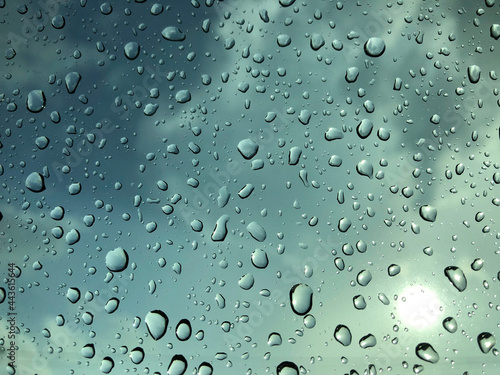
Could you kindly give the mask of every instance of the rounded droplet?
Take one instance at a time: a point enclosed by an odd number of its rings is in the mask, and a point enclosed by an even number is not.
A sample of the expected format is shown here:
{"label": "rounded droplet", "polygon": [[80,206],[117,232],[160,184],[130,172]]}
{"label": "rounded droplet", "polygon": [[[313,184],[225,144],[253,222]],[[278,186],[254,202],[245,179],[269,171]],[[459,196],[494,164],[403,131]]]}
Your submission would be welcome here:
{"label": "rounded droplet", "polygon": [[297,284],[291,288],[290,292],[290,296],[291,306],[294,313],[298,315],[305,315],[310,311],[312,307],[313,291],[308,285],[304,284]]}
{"label": "rounded droplet", "polygon": [[477,340],[479,346],[481,350],[484,354],[487,354],[496,344],[496,340],[494,336],[491,333],[487,332],[483,332],[478,335]]}
{"label": "rounded droplet", "polygon": [[278,46],[283,47],[285,47],[291,44],[291,38],[289,35],[285,34],[279,34],[277,38],[277,42]]}
{"label": "rounded droplet", "polygon": [[106,256],[106,266],[110,271],[115,272],[120,272],[126,269],[128,262],[129,258],[127,253],[122,247],[118,247],[113,250],[109,251]]}
{"label": "rounded droplet", "polygon": [[313,33],[311,36],[310,40],[310,44],[311,48],[315,51],[318,51],[323,45],[324,47],[325,42],[324,38],[321,34],[317,33]]}
{"label": "rounded droplet", "polygon": [[361,295],[355,295],[357,296],[353,297],[353,303],[354,307],[358,310],[363,310],[365,309],[367,305],[365,300],[363,296]]}
{"label": "rounded droplet", "polygon": [[395,276],[400,273],[401,269],[399,265],[395,264],[391,264],[388,268],[388,273],[390,277]]}
{"label": "rounded droplet", "polygon": [[359,75],[360,70],[356,67],[351,67],[346,70],[345,78],[348,83],[352,83],[356,81]]}
{"label": "rounded droplet", "polygon": [[471,265],[472,270],[477,271],[481,270],[484,264],[484,261],[482,259],[478,258],[476,258]]}
{"label": "rounded droplet", "polygon": [[227,235],[227,223],[229,220],[229,215],[222,215],[217,221],[213,232],[210,238],[214,241],[224,241]]}
{"label": "rounded droplet", "polygon": [[339,220],[338,227],[339,230],[344,233],[350,228],[352,224],[350,219],[344,217]]}
{"label": "rounded droplet", "polygon": [[429,222],[433,222],[436,220],[437,214],[437,210],[435,207],[428,205],[425,205],[421,206],[419,211],[420,215],[424,220]]}
{"label": "rounded droplet", "polygon": [[198,368],[198,371],[196,375],[212,375],[213,373],[213,369],[212,365],[206,362],[202,362]]}
{"label": "rounded droplet", "polygon": [[163,337],[168,327],[168,322],[169,320],[167,316],[163,311],[159,310],[152,310],[146,315],[145,320],[146,326],[151,337],[156,341]]}
{"label": "rounded droplet", "polygon": [[443,326],[447,331],[451,333],[455,333],[457,331],[458,327],[456,320],[452,317],[448,317],[443,320]]}
{"label": "rounded droplet", "polygon": [[368,284],[372,279],[372,275],[370,271],[366,270],[362,270],[362,271],[358,273],[357,277],[357,281],[359,285],[364,286],[368,285]]}
{"label": "rounded droplet", "polygon": [[259,147],[259,146],[256,142],[251,139],[245,139],[243,140],[242,140],[238,143],[237,148],[239,152],[246,160],[250,160],[251,159],[257,154]]}
{"label": "rounded droplet", "polygon": [[78,242],[80,239],[80,235],[77,229],[71,229],[66,235],[65,239],[67,244],[71,246]]}
{"label": "rounded droplet", "polygon": [[190,101],[191,99],[191,94],[189,90],[181,90],[177,92],[175,96],[175,100],[179,103],[186,103]]}
{"label": "rounded droplet", "polygon": [[253,275],[249,273],[247,273],[239,279],[238,284],[242,289],[247,290],[251,289],[253,287],[255,280]]}
{"label": "rounded droplet", "polygon": [[255,249],[252,254],[252,264],[257,268],[266,268],[269,263],[269,260],[265,251],[261,249]]}
{"label": "rounded droplet", "polygon": [[325,133],[325,139],[328,141],[343,139],[344,135],[343,135],[342,131],[337,128],[333,127],[330,127]]}
{"label": "rounded droplet", "polygon": [[445,275],[456,289],[460,292],[462,292],[466,289],[467,285],[467,281],[465,275],[461,269],[455,266],[450,266],[445,268],[444,273]]}
{"label": "rounded droplet", "polygon": [[33,172],[26,178],[25,182],[25,186],[31,191],[36,193],[41,192],[45,190],[44,178],[40,173],[34,172]]}
{"label": "rounded droplet", "polygon": [[27,108],[30,112],[37,113],[41,111],[45,108],[46,100],[44,92],[41,90],[32,90],[28,95],[26,104]]}
{"label": "rounded droplet", "polygon": [[65,25],[65,20],[64,16],[60,15],[57,15],[53,17],[51,21],[52,26],[56,29],[62,29]]}
{"label": "rounded droplet", "polygon": [[362,176],[365,176],[371,179],[373,176],[373,167],[372,163],[366,160],[362,160],[357,164],[356,169],[358,173]]}
{"label": "rounded droplet", "polygon": [[190,322],[186,319],[182,319],[178,324],[175,331],[177,339],[181,341],[185,341],[189,339],[191,335],[192,331]]}
{"label": "rounded droplet", "polygon": [[159,107],[159,104],[155,103],[156,104],[148,103],[144,108],[143,113],[147,116],[153,116],[156,112]]}
{"label": "rounded droplet", "polygon": [[184,356],[180,355],[174,355],[167,369],[167,374],[170,375],[182,375],[184,374],[186,370],[188,365],[187,361]]}
{"label": "rounded droplet", "polygon": [[492,24],[490,28],[490,33],[491,37],[497,40],[500,38],[500,24]]}
{"label": "rounded droplet", "polygon": [[422,343],[418,344],[415,351],[417,356],[421,359],[427,362],[435,364],[439,361],[439,355],[429,343]]}
{"label": "rounded droplet", "polygon": [[362,337],[359,342],[360,347],[364,349],[368,348],[373,347],[377,344],[377,341],[374,335],[370,334],[369,334]]}
{"label": "rounded droplet", "polygon": [[35,141],[36,146],[41,150],[45,149],[48,146],[49,142],[49,138],[48,138],[45,136],[39,136]]}
{"label": "rounded droplet", "polygon": [[139,347],[135,347],[137,348],[132,349],[129,355],[129,356],[131,360],[134,364],[139,364],[144,360],[145,354],[143,349]]}
{"label": "rounded droplet", "polygon": [[266,239],[267,235],[267,234],[265,230],[261,225],[254,221],[247,225],[247,230],[254,239],[260,242],[262,242]]}
{"label": "rounded droplet", "polygon": [[[277,367],[277,375],[299,375],[299,370],[297,366],[292,362],[287,361],[280,363]],[[285,0],[280,0],[280,4],[283,1]]]}
{"label": "rounded droplet", "polygon": [[112,314],[113,313],[118,309],[119,305],[119,301],[118,299],[113,297],[108,300],[104,307],[104,309],[108,314]]}
{"label": "rounded droplet", "polygon": [[360,138],[363,139],[367,138],[371,133],[373,129],[373,122],[368,119],[364,119],[358,124],[357,129],[357,133]]}
{"label": "rounded droplet", "polygon": [[66,296],[70,302],[75,303],[80,299],[80,291],[78,288],[70,287],[67,292],[66,295]]}
{"label": "rounded droplet", "polygon": [[105,357],[101,362],[100,371],[106,374],[109,374],[112,370],[114,366],[114,362],[112,358],[110,357]]}
{"label": "rounded droplet", "polygon": [[81,75],[77,72],[71,72],[66,75],[65,79],[65,83],[68,93],[72,94],[73,93],[75,92],[79,84],[81,79]]}
{"label": "rounded droplet", "polygon": [[338,155],[332,155],[329,159],[328,164],[333,167],[340,167],[342,164],[342,158]]}
{"label": "rounded droplet", "polygon": [[170,41],[183,41],[186,37],[184,33],[178,28],[174,26],[169,26],[165,28],[164,28],[161,34],[166,39]]}
{"label": "rounded droplet", "polygon": [[481,69],[476,65],[470,65],[467,69],[469,80],[472,84],[476,84],[479,81],[481,73]]}
{"label": "rounded droplet", "polygon": [[348,327],[344,325],[340,324],[335,328],[334,337],[338,342],[344,346],[349,346],[351,343],[352,339],[352,335]]}
{"label": "rounded droplet", "polygon": [[364,50],[367,55],[371,57],[377,57],[381,56],[384,52],[386,47],[384,42],[381,38],[375,37],[370,37],[364,46]]}
{"label": "rounded droplet", "polygon": [[124,53],[127,58],[131,60],[133,60],[137,58],[140,52],[140,45],[136,42],[128,42],[124,47]]}
{"label": "rounded droplet", "polygon": [[377,135],[381,141],[387,141],[390,137],[390,131],[385,128],[379,128],[378,133],[377,131]]}
{"label": "rounded droplet", "polygon": [[81,353],[84,358],[93,358],[95,355],[95,348],[94,344],[87,344],[81,349]]}
{"label": "rounded droplet", "polygon": [[316,324],[316,320],[314,316],[309,314],[303,318],[303,320],[304,326],[309,329],[310,329],[314,328]]}
{"label": "rounded droplet", "polygon": [[280,334],[276,332],[272,332],[268,337],[268,345],[271,346],[278,346],[282,344],[282,338]]}

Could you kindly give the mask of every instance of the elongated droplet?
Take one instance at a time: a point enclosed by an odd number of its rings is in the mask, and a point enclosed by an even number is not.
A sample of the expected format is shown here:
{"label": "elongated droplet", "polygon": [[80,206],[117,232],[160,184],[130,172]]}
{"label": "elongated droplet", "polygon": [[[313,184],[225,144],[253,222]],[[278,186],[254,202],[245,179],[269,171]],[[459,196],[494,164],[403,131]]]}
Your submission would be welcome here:
{"label": "elongated droplet", "polygon": [[421,359],[427,362],[435,364],[439,361],[439,355],[429,343],[421,343],[419,344],[418,344],[415,351],[416,351],[416,355]]}
{"label": "elongated droplet", "polygon": [[486,354],[487,353],[496,345],[496,341],[495,337],[491,334],[487,332],[482,332],[482,333],[478,335],[477,341],[480,348],[482,352]]}
{"label": "elongated droplet", "polygon": [[334,336],[337,341],[344,346],[349,346],[351,343],[352,339],[352,335],[348,327],[344,325],[340,324],[336,327],[334,334]]}
{"label": "elongated droplet", "polygon": [[453,266],[448,266],[444,271],[444,272],[446,276],[449,280],[456,288],[458,291],[462,292],[466,289],[467,285],[467,281],[465,276],[463,272],[460,268]]}
{"label": "elongated droplet", "polygon": [[291,288],[290,293],[290,297],[291,305],[293,312],[299,315],[305,315],[311,310],[312,306],[313,291],[308,285],[304,284],[297,284]]}
{"label": "elongated droplet", "polygon": [[167,329],[169,320],[167,316],[163,311],[159,310],[153,310],[146,315],[145,320],[148,331],[152,338],[156,341],[163,337]]}

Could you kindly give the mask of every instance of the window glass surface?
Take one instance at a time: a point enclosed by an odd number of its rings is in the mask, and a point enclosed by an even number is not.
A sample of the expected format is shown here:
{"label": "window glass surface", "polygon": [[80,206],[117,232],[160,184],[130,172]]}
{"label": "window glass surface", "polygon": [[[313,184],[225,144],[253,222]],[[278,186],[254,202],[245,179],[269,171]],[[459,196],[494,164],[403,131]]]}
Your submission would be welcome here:
{"label": "window glass surface", "polygon": [[0,41],[3,53],[0,80],[0,324],[0,368],[6,374],[275,374],[499,374],[499,246],[500,166],[499,115],[500,1],[322,1],[276,0],[268,1],[204,0],[176,1],[0,0]]}

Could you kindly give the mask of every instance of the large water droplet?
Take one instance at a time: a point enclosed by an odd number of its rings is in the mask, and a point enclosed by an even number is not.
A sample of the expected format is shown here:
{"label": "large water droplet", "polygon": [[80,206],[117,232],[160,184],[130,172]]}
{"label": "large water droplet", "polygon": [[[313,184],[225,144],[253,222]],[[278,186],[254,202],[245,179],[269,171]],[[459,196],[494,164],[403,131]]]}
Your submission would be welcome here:
{"label": "large water droplet", "polygon": [[81,79],[81,75],[77,72],[71,72],[66,75],[65,80],[66,87],[69,94],[70,93],[71,94],[75,92],[79,84]]}
{"label": "large water droplet", "polygon": [[214,241],[222,241],[226,238],[227,234],[227,223],[229,220],[229,215],[222,215],[217,221],[213,232],[210,238]]}
{"label": "large water droplet", "polygon": [[93,358],[95,355],[95,349],[94,344],[87,344],[85,345],[84,345],[81,351],[81,353],[84,358]]}
{"label": "large water droplet", "polygon": [[268,337],[268,345],[271,346],[278,346],[282,344],[282,338],[280,334],[276,332],[272,332]]}
{"label": "large water droplet", "polygon": [[340,324],[336,327],[334,334],[334,337],[338,342],[344,346],[348,346],[351,344],[352,338],[351,332],[347,326]]}
{"label": "large water droplet", "polygon": [[118,247],[113,250],[108,252],[106,256],[106,266],[110,271],[115,272],[120,272],[126,269],[129,260],[127,252],[121,247]]}
{"label": "large water droplet", "polygon": [[291,305],[293,312],[299,315],[304,315],[308,313],[312,307],[313,291],[308,285],[304,284],[297,284],[291,288],[290,293],[290,297]]}
{"label": "large water droplet", "polygon": [[168,327],[168,322],[169,320],[167,316],[163,311],[159,310],[152,310],[146,315],[145,320],[146,326],[150,335],[153,339],[157,341],[163,337]]}
{"label": "large water droplet", "polygon": [[113,297],[108,300],[104,307],[104,310],[109,314],[113,313],[118,309],[119,305],[119,301],[118,299]]}
{"label": "large water droplet", "polygon": [[178,28],[174,26],[169,26],[165,28],[164,28],[161,34],[166,39],[170,41],[183,41],[186,37],[184,33]]}
{"label": "large water droplet", "polygon": [[137,348],[132,349],[129,355],[129,356],[131,360],[134,364],[139,364],[143,361],[145,354],[143,349],[139,347],[135,347]]}
{"label": "large water droplet", "polygon": [[357,281],[359,285],[364,286],[368,285],[368,284],[372,279],[372,275],[370,271],[366,270],[362,270],[362,271],[358,273],[357,277]]}
{"label": "large water droplet", "polygon": [[449,280],[456,288],[458,291],[462,292],[466,289],[467,285],[467,281],[465,276],[462,270],[459,268],[455,266],[450,266],[445,268],[444,273]]}
{"label": "large water droplet", "polygon": [[458,326],[456,320],[452,317],[448,317],[443,320],[443,326],[448,332],[453,333],[457,331]]}
{"label": "large water droplet", "polygon": [[106,374],[109,374],[112,370],[114,366],[114,362],[112,358],[110,357],[106,357],[101,361],[100,370],[100,371]]}
{"label": "large water droplet", "polygon": [[262,269],[267,267],[268,263],[269,263],[267,254],[264,250],[260,249],[255,249],[251,256],[251,260],[253,265],[257,268]]}
{"label": "large water droplet", "polygon": [[248,273],[243,276],[242,276],[238,282],[238,284],[242,289],[247,290],[251,289],[254,284],[255,280],[253,275],[249,273]]}
{"label": "large water droplet", "polygon": [[213,373],[213,369],[212,365],[206,362],[202,362],[198,368],[198,370],[197,375],[212,375]]}
{"label": "large water droplet", "polygon": [[280,363],[277,367],[277,375],[299,375],[299,371],[297,366],[292,362],[287,361]]}
{"label": "large water droplet", "polygon": [[267,234],[264,228],[259,224],[257,222],[253,221],[247,225],[247,229],[251,236],[256,240],[260,242],[262,242],[266,239],[267,235]]}
{"label": "large water droplet", "polygon": [[181,90],[177,92],[175,96],[175,100],[179,103],[186,103],[190,101],[191,99],[191,94],[189,90]]}
{"label": "large water droplet", "polygon": [[367,55],[371,57],[377,57],[381,56],[384,52],[386,47],[384,41],[380,38],[376,37],[372,37],[367,40],[367,41],[364,46],[364,50]]}
{"label": "large water droplet", "polygon": [[182,375],[184,374],[186,370],[188,365],[187,361],[184,356],[177,354],[178,355],[174,355],[168,367],[167,372],[168,375]]}
{"label": "large water droplet", "polygon": [[422,343],[418,344],[415,350],[417,356],[421,359],[427,362],[435,364],[439,361],[439,355],[429,343]]}
{"label": "large water droplet", "polygon": [[137,58],[140,52],[140,45],[136,42],[128,42],[124,47],[124,53],[127,58],[131,60]]}
{"label": "large water droplet", "polygon": [[373,123],[371,120],[367,119],[362,119],[360,123],[358,124],[357,129],[357,133],[360,138],[363,139],[367,138],[371,133],[373,129]]}
{"label": "large water droplet", "polygon": [[41,173],[33,172],[26,178],[25,182],[25,186],[31,191],[36,193],[41,192],[45,190],[44,177],[40,174]]}
{"label": "large water droplet", "polygon": [[237,148],[241,155],[247,160],[251,159],[257,154],[259,147],[259,146],[256,142],[251,139],[246,139],[242,140],[238,143]]}
{"label": "large water droplet", "polygon": [[80,299],[80,291],[78,288],[70,287],[67,292],[66,295],[66,296],[70,302],[75,303]]}
{"label": "large water droplet", "polygon": [[178,324],[175,331],[177,338],[181,341],[185,341],[189,339],[191,335],[192,331],[190,322],[186,319],[182,319]]}
{"label": "large water droplet", "polygon": [[476,65],[470,65],[467,69],[467,71],[470,82],[474,84],[478,82],[480,78],[481,73],[481,69]]}
{"label": "large water droplet", "polygon": [[486,354],[487,353],[496,345],[496,340],[494,336],[491,333],[487,332],[483,332],[478,335],[477,340],[479,346],[482,352]]}
{"label": "large water droplet", "polygon": [[373,167],[372,163],[367,160],[362,160],[357,164],[356,169],[358,173],[362,176],[365,176],[370,178],[370,180],[373,176]]}
{"label": "large water droplet", "polygon": [[377,341],[374,335],[370,334],[367,334],[360,339],[359,343],[360,347],[364,349],[368,348],[373,347],[377,344]]}
{"label": "large water droplet", "polygon": [[41,90],[32,90],[28,95],[26,104],[27,108],[30,112],[37,113],[41,111],[45,108],[46,100],[44,92]]}
{"label": "large water droplet", "polygon": [[419,211],[420,215],[424,220],[429,222],[433,222],[436,220],[437,214],[437,210],[435,207],[428,205],[425,205],[421,206]]}

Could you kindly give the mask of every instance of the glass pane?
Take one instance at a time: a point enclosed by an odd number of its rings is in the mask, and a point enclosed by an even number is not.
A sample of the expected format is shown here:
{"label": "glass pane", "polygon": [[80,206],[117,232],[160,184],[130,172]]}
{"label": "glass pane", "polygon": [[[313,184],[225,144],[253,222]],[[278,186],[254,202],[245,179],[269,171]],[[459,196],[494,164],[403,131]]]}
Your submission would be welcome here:
{"label": "glass pane", "polygon": [[4,52],[0,83],[0,259],[1,363],[7,374],[278,374],[498,374],[500,232],[497,224],[500,175],[498,68],[500,28],[498,1],[399,1],[381,2],[272,0],[268,1],[204,0],[157,2],[142,0],[99,2],[68,0],[0,1],[0,38]]}

